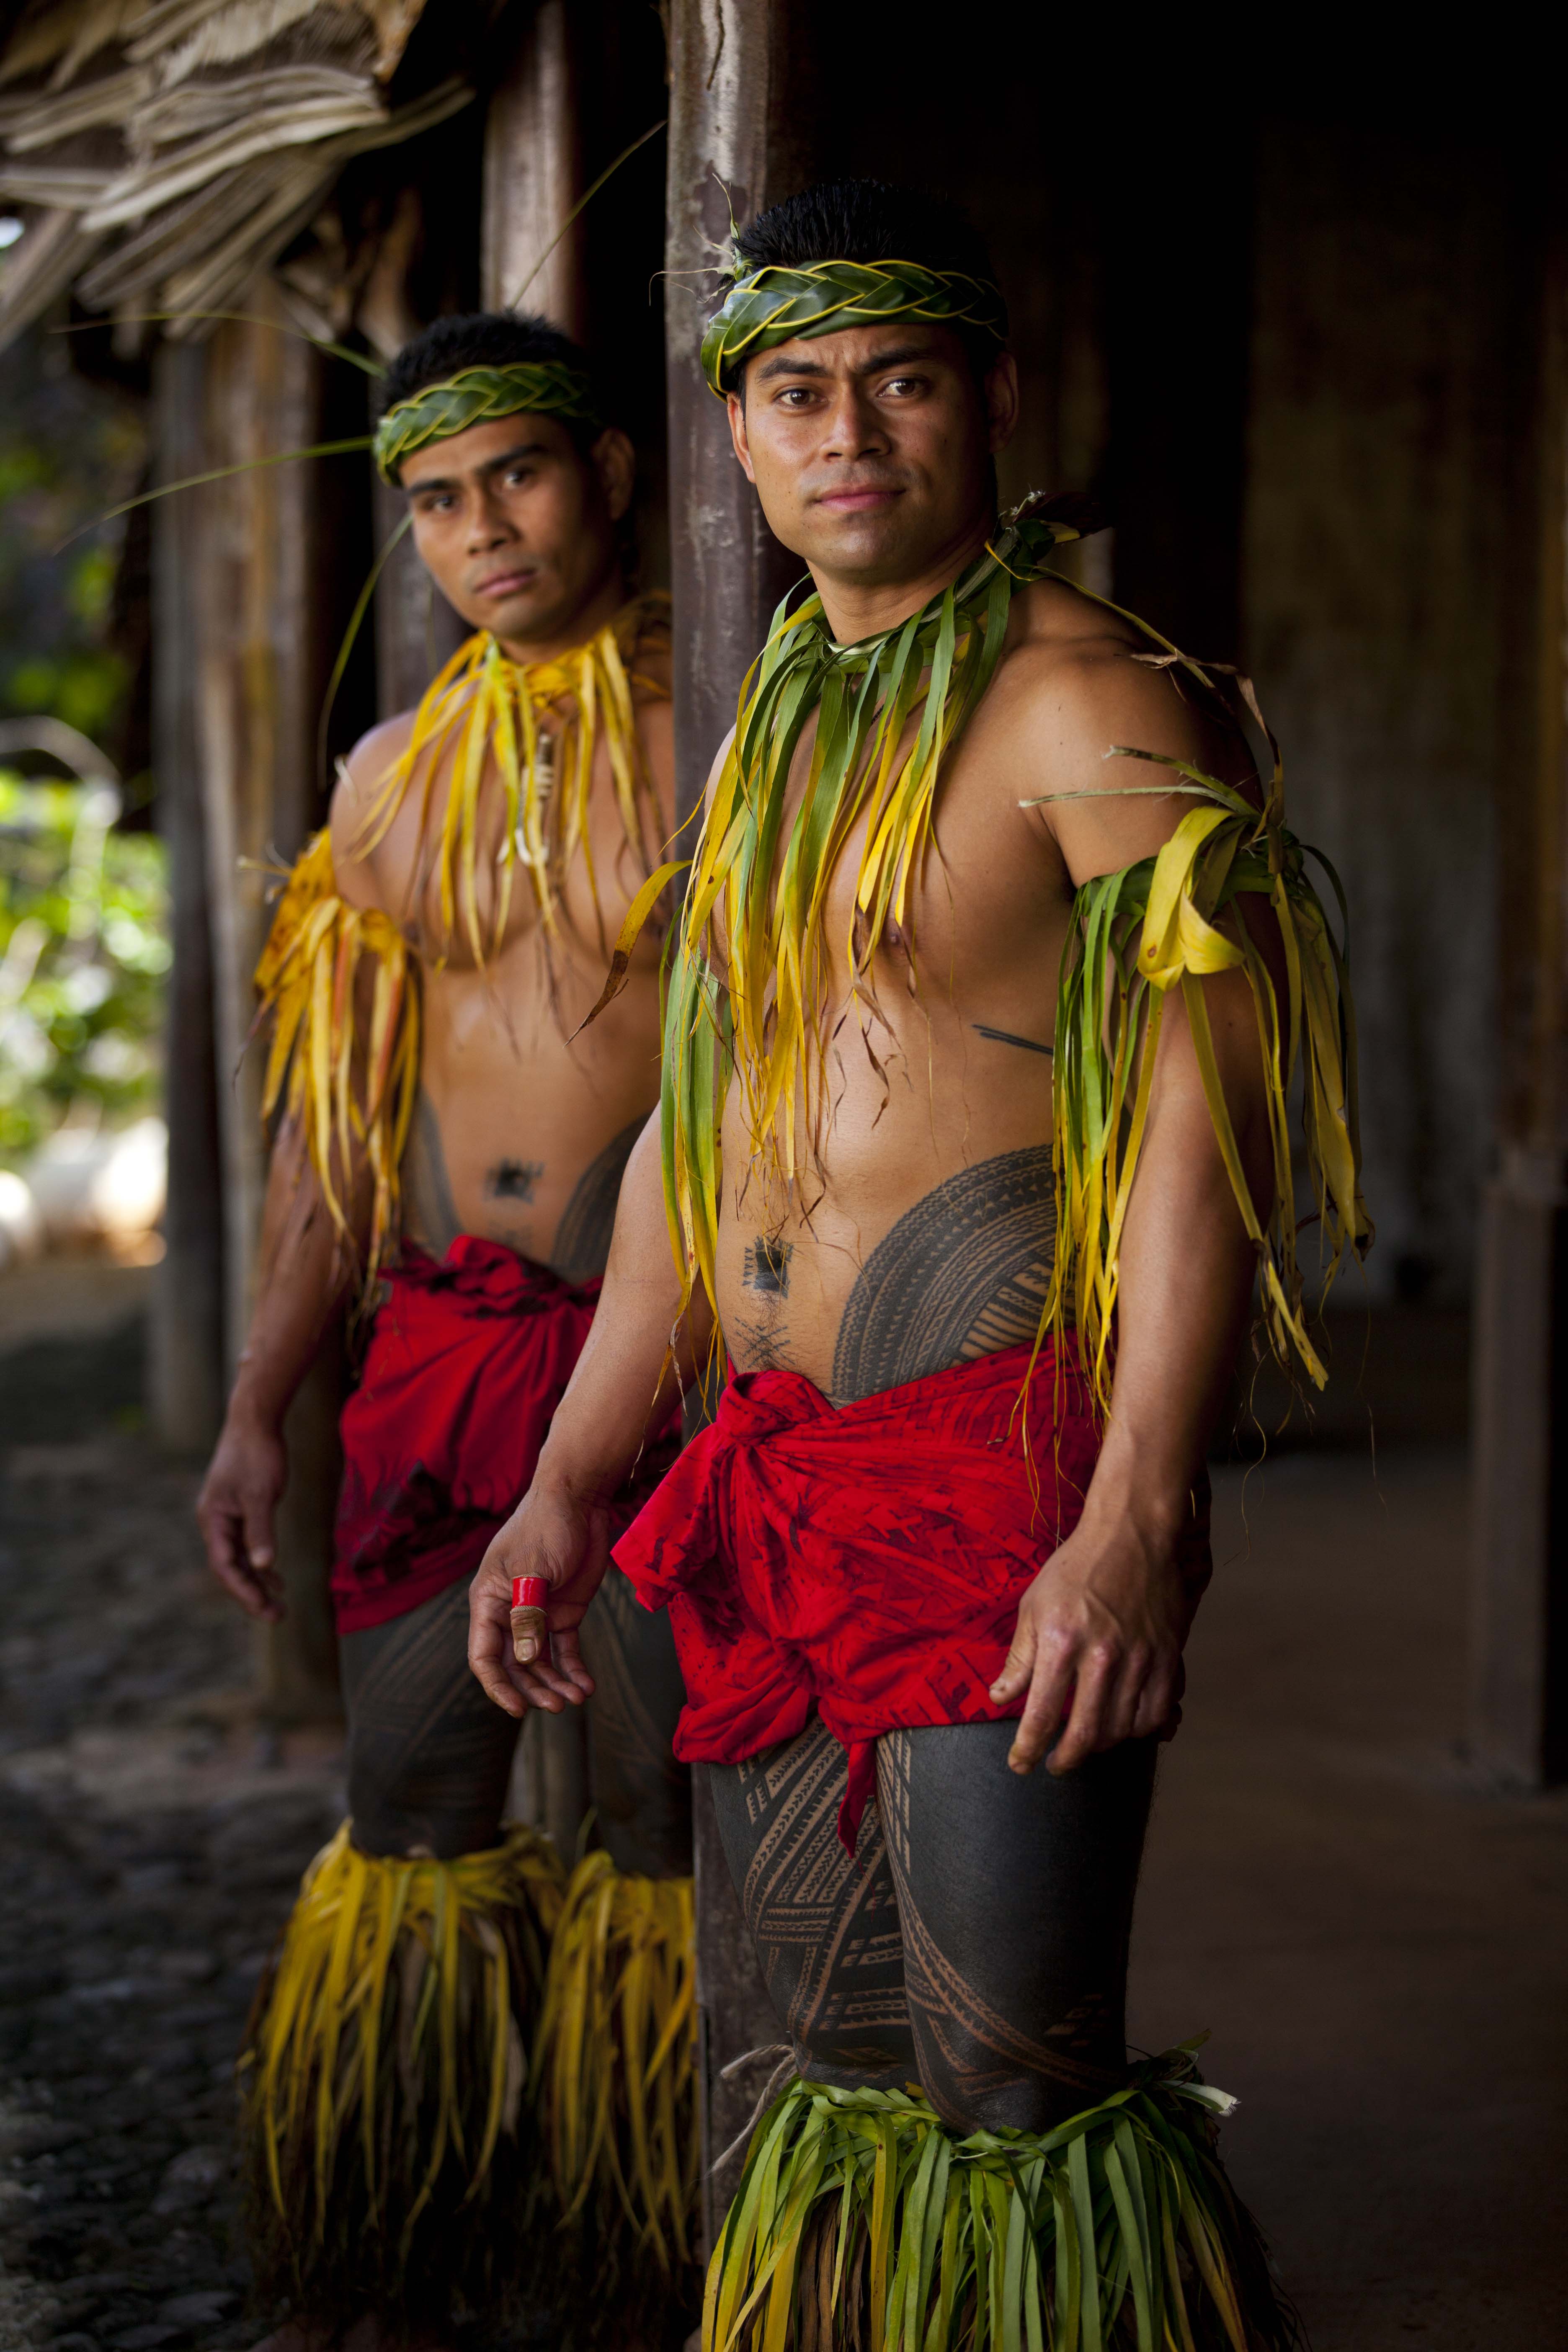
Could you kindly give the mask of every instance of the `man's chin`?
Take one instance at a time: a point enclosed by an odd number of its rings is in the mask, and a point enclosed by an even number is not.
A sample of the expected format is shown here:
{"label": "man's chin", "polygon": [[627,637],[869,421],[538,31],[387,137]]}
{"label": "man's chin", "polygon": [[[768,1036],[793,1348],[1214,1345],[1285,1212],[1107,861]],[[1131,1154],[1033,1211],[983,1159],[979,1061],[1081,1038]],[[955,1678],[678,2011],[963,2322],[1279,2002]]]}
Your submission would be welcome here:
{"label": "man's chin", "polygon": [[497,599],[472,599],[465,614],[472,625],[505,642],[529,643],[553,641],[569,632],[577,607],[556,593],[531,590]]}

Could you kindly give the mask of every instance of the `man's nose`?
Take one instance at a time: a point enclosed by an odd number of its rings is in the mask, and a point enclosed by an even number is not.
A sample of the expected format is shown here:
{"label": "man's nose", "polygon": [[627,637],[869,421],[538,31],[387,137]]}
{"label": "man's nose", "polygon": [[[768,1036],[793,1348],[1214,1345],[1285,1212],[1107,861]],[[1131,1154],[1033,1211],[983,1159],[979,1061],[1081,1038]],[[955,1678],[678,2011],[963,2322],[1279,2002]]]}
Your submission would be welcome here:
{"label": "man's nose", "polygon": [[874,404],[856,383],[838,387],[827,417],[824,455],[849,460],[886,452],[891,444],[887,428]]}
{"label": "man's nose", "polygon": [[470,499],[466,537],[468,551],[473,554],[484,553],[516,535],[503,504],[486,485],[475,489]]}

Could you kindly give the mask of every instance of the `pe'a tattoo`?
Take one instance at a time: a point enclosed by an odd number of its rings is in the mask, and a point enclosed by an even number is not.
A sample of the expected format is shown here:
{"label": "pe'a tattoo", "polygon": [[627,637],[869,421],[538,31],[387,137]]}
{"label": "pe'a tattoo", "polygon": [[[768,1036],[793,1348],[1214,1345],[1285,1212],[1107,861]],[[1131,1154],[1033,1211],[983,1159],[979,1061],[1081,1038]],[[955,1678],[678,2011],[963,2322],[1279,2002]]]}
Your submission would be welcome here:
{"label": "pe'a tattoo", "polygon": [[833,1395],[842,1404],[1035,1338],[1055,1256],[1055,1195],[1050,1150],[1041,1145],[999,1155],[945,1181],[902,1216],[872,1253],[855,1282],[841,1319],[834,1356]]}
{"label": "pe'a tattoo", "polygon": [[411,1222],[423,1235],[433,1255],[443,1256],[462,1230],[454,1202],[437,1117],[428,1095],[421,1088],[407,1150],[404,1176],[404,1190]]}
{"label": "pe'a tattoo", "polygon": [[793,1254],[793,1245],[759,1235],[746,1249],[742,1279],[744,1286],[764,1295],[786,1296],[789,1288],[789,1263]]}
{"label": "pe'a tattoo", "polygon": [[583,1282],[603,1274],[607,1260],[622,1180],[632,1150],[646,1123],[646,1113],[623,1129],[586,1168],[576,1183],[559,1224],[550,1261],[554,1271],[568,1282]]}
{"label": "pe'a tattoo", "polygon": [[973,1023],[972,1026],[982,1038],[1047,1056],[1054,1056],[1054,1046],[982,1023]]}

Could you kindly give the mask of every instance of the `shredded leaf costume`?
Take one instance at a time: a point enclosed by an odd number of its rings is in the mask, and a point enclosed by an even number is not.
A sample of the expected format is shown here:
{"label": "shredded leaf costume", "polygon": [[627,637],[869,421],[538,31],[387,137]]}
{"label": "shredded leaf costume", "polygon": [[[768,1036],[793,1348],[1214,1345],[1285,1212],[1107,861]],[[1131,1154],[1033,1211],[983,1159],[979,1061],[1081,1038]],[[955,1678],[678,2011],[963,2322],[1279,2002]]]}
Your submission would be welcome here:
{"label": "shredded leaf costume", "polygon": [[[382,844],[419,775],[420,898],[433,868],[440,916],[439,961],[459,940],[481,968],[503,943],[520,873],[533,894],[547,954],[563,938],[564,878],[580,852],[597,916],[600,903],[591,846],[589,805],[595,752],[605,743],[624,838],[645,877],[663,827],[637,728],[634,693],[662,694],[663,687],[634,667],[638,646],[668,635],[664,599],[636,599],[585,644],[551,662],[517,665],[486,632],[468,639],[437,677],[419,705],[407,747],[377,788],[347,854],[357,860]],[[362,1276],[366,1296],[400,1229],[399,1168],[417,1095],[420,1049],[420,957],[385,913],[354,908],[338,894],[326,828],[308,844],[288,877],[257,972],[258,1024],[273,1023],[263,1094],[264,1117],[281,1104],[303,1122],[312,1161],[332,1223],[351,1250],[356,1247],[342,1192],[356,1147],[368,1161],[374,1188]],[[500,856],[486,845],[496,821],[488,797],[502,795]],[[494,866],[488,917],[479,868]],[[362,968],[374,972],[364,1022]],[[658,893],[643,889],[636,904],[646,912]]]}
{"label": "shredded leaf costume", "polygon": [[793,2083],[754,2131],[744,2175],[710,2263],[701,2336],[705,2352],[831,2352],[838,2345],[888,2352],[1291,2352],[1300,2342],[1298,2322],[1274,2292],[1258,2225],[1233,2192],[1213,2148],[1214,2126],[1236,2103],[1198,2080],[1189,2047],[1140,2065],[1128,2087],[1049,2132],[952,2132],[919,2095]]}
{"label": "shredded leaf costume", "polygon": [[[763,1181],[782,1180],[808,1200],[820,1185],[828,1102],[822,1009],[847,982],[851,1012],[876,1004],[875,952],[887,927],[897,923],[918,965],[911,908],[931,847],[942,766],[996,673],[1014,593],[1047,572],[1053,548],[1079,535],[1068,503],[1027,499],[958,581],[897,628],[841,646],[829,635],[819,597],[784,604],[744,688],[732,745],[723,763],[693,858],[685,910],[672,940],[667,988],[662,1129],[665,1192],[684,1305],[699,1278],[712,1296],[721,1181],[719,1126],[730,1086],[737,1087],[752,1160]],[[1343,898],[1331,868],[1286,830],[1278,748],[1262,809],[1195,767],[1162,760],[1169,779],[1123,790],[1190,795],[1197,803],[1158,855],[1079,891],[1055,992],[1054,1161],[1058,1195],[1057,1263],[1040,1327],[1064,1337],[1073,1326],[1102,1404],[1109,1402],[1121,1237],[1144,1134],[1160,1020],[1166,995],[1180,988],[1194,1037],[1209,1111],[1260,1272],[1263,1321],[1283,1363],[1294,1353],[1319,1387],[1326,1376],[1305,1328],[1287,1108],[1298,1063],[1304,1073],[1304,1157],[1324,1235],[1331,1280],[1348,1248],[1363,1254],[1373,1232],[1360,1194],[1354,1024],[1343,943],[1334,939],[1305,865],[1310,856],[1324,866],[1343,916]],[[1232,966],[1246,971],[1256,1009],[1268,1080],[1275,1191],[1266,1221],[1253,1208],[1214,1055],[1201,979]],[[1237,902],[1247,892],[1267,897],[1279,921],[1289,984],[1282,1005]],[[829,885],[854,828],[865,826],[854,897],[856,921],[845,936],[830,937],[825,909]],[[1179,667],[1210,688],[1219,666],[1192,662],[1133,615],[1126,614],[1161,649],[1134,657]],[[792,761],[814,714],[814,747],[798,806],[787,811]]]}

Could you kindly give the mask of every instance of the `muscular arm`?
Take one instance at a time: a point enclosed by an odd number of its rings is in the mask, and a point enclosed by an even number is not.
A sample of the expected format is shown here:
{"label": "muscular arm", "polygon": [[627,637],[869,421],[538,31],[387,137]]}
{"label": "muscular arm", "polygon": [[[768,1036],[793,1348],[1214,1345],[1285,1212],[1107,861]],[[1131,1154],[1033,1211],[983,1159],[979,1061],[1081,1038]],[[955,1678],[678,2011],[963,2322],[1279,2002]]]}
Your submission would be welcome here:
{"label": "muscular arm", "polygon": [[[698,1294],[679,1334],[674,1364],[665,1368],[680,1300],[666,1229],[658,1119],[649,1119],[632,1152],[621,1189],[610,1254],[597,1314],[542,1453],[529,1493],[492,1541],[470,1588],[469,1664],[492,1701],[518,1717],[529,1704],[554,1713],[592,1695],[594,1685],[581,1659],[577,1630],[608,1565],[612,1498],[631,1472],[645,1437],[668,1410],[676,1384],[692,1385],[711,1335],[711,1317]],[[523,1660],[515,1655],[510,1617],[512,1579],[541,1575],[551,1583],[549,1656]]]}
{"label": "muscular arm", "polygon": [[[1049,1769],[1063,1773],[1092,1751],[1170,1727],[1181,1691],[1181,1654],[1202,1591],[1184,1571],[1177,1549],[1212,1425],[1247,1316],[1255,1261],[1218,1149],[1180,994],[1173,992],[1163,1012],[1148,1128],[1122,1234],[1115,1377],[1103,1447],[1078,1528],[1046,1565],[1022,1603],[1012,1651],[992,1696],[1003,1704],[1027,1694],[1009,1761],[1027,1772],[1050,1750]],[[1239,782],[1237,747],[1217,743],[1163,681],[1121,662],[1081,677],[1067,699],[1068,738],[1080,746],[1079,782],[1102,788],[1090,801],[1059,804],[1049,823],[1073,886],[1149,855],[1171,832],[1189,803],[1117,796],[1127,765],[1100,760],[1108,740],[1179,753]],[[1249,990],[1241,971],[1226,971],[1203,982],[1221,1078],[1253,1198],[1262,1211],[1272,1178],[1261,1055]]]}

